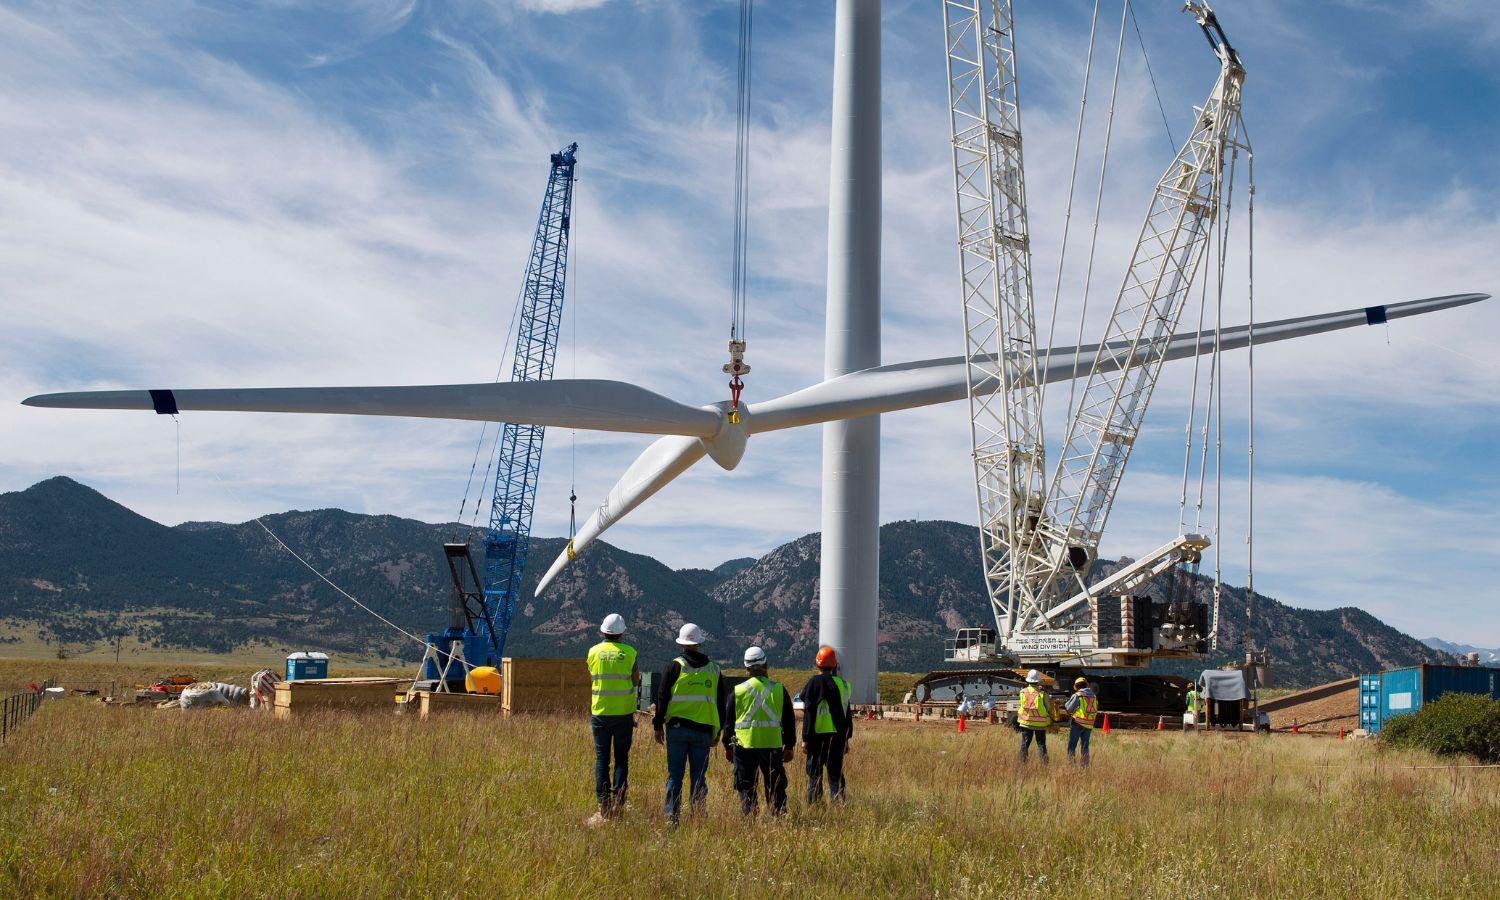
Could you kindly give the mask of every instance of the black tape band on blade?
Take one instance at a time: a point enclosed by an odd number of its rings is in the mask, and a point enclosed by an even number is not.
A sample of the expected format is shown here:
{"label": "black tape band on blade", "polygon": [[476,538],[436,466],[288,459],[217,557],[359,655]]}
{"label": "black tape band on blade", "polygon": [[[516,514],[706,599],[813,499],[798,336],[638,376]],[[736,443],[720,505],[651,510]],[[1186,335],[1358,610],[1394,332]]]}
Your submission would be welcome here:
{"label": "black tape band on blade", "polygon": [[1386,323],[1387,319],[1386,307],[1383,305],[1366,307],[1365,311],[1368,325],[1374,325]]}
{"label": "black tape band on blade", "polygon": [[149,392],[156,414],[175,415],[179,412],[173,392],[167,389],[157,390],[152,389]]}

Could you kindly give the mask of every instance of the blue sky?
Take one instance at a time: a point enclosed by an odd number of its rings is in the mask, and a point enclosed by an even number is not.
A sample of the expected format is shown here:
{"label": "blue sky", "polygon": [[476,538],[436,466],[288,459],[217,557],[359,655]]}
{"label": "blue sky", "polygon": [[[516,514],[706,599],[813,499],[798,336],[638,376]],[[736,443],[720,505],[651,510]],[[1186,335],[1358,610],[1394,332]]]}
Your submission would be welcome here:
{"label": "blue sky", "polygon": [[[728,301],[736,4],[545,0],[504,3],[284,2],[257,4],[0,4],[0,313],[0,397],[91,387],[424,383],[489,380],[499,360],[551,151],[573,139],[581,144],[570,309],[560,375],[624,378],[694,403],[720,399]],[[1257,151],[1257,305],[1263,319],[1500,286],[1498,20],[1479,2],[1224,3],[1218,13],[1246,63],[1245,113]],[[1257,354],[1257,588],[1297,606],[1360,606],[1412,633],[1500,646],[1500,478],[1494,470],[1500,371],[1492,345],[1500,303],[1272,348]],[[475,424],[202,413],[182,419],[182,492],[178,494],[173,423],[145,415],[42,411],[0,403],[0,489],[15,490],[62,471],[161,521],[242,520],[256,513],[333,506],[443,521],[455,516],[479,431]],[[758,4],[749,319],[752,402],[818,380],[821,364],[832,4]],[[960,352],[940,16],[932,2],[885,3],[885,360]],[[759,437],[735,473],[700,465],[606,538],[676,565],[712,565],[817,529],[818,432],[807,430]],[[1018,29],[1038,303],[1050,304],[1092,3],[1020,0]],[[1127,33],[1091,311],[1108,303],[1168,146],[1133,31]],[[974,519],[962,404],[886,417],[882,518]],[[1190,365],[1166,373],[1102,549],[1124,554],[1154,546],[1176,529]],[[1167,117],[1178,140],[1217,71],[1200,34],[1174,1],[1137,5]],[[1059,320],[1075,328],[1093,187],[1121,7],[1102,1],[1096,69]],[[1244,580],[1244,365],[1234,360],[1226,380],[1225,577]],[[580,433],[575,444],[581,507],[597,501],[646,440]],[[551,433],[535,531],[564,533],[573,442]],[[1244,320],[1243,273],[1232,262],[1226,319]]]}

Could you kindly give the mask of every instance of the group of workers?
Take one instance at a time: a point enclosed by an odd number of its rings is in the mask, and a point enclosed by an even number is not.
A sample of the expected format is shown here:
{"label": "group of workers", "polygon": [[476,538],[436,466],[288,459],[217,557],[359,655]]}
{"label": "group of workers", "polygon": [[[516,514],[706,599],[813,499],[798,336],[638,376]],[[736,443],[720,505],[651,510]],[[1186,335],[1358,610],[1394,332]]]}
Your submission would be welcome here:
{"label": "group of workers", "polygon": [[[663,668],[658,684],[652,723],[655,740],[666,747],[667,770],[664,816],[674,826],[680,818],[684,774],[688,776],[690,808],[700,814],[707,804],[706,768],[715,743],[721,742],[725,758],[733,764],[733,783],[745,815],[756,813],[762,792],[770,812],[778,815],[785,811],[787,790],[786,763],[792,761],[798,738],[793,699],[786,688],[768,676],[768,656],[758,645],[746,649],[743,659],[749,677],[730,688],[717,665],[701,650],[706,637],[699,625],[683,624],[676,641],[682,652]],[[601,825],[623,811],[628,785],[628,767],[640,679],[636,650],[622,640],[627,626],[619,614],[609,614],[601,625],[601,640],[588,651],[587,664],[591,679],[591,721],[596,755],[595,782],[599,809],[588,824]],[[844,761],[852,736],[848,681],[839,676],[836,651],[826,646],[819,649],[814,660],[817,672],[802,689],[804,714],[799,741],[806,761],[808,805],[823,799],[825,774],[829,793],[835,801],[845,797]]]}
{"label": "group of workers", "polygon": [[1074,680],[1074,691],[1060,711],[1054,708],[1055,703],[1040,686],[1042,679],[1040,672],[1034,669],[1026,674],[1026,686],[1020,691],[1017,721],[1021,734],[1019,760],[1022,764],[1028,761],[1031,743],[1036,744],[1040,761],[1045,764],[1047,760],[1046,732],[1055,723],[1065,721],[1069,723],[1067,754],[1070,760],[1080,759],[1083,766],[1088,766],[1090,759],[1090,740],[1099,711],[1097,697],[1084,676]]}

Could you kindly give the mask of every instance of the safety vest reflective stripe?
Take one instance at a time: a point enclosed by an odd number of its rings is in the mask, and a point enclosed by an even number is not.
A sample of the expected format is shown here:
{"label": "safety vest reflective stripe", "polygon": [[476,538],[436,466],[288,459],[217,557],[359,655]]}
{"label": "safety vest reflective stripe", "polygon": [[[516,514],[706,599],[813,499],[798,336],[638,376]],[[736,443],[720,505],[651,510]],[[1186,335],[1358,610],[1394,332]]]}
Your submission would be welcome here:
{"label": "safety vest reflective stripe", "polygon": [[773,698],[780,699],[782,688],[778,683],[762,676],[755,676],[735,687],[735,736],[737,745],[749,749],[782,748],[781,726],[782,722],[780,715],[772,710],[771,702]]}
{"label": "safety vest reflective stripe", "polygon": [[[636,710],[636,692],[631,684],[637,656],[634,648],[622,643],[611,641],[602,641],[589,650],[587,660],[591,678],[591,713],[595,715],[630,715]],[[625,682],[626,686],[619,686],[618,682]]]}
{"label": "safety vest reflective stripe", "polygon": [[1098,706],[1097,697],[1091,694],[1080,693],[1076,694],[1078,702],[1072,715],[1073,720],[1082,727],[1092,729],[1098,712]]}
{"label": "safety vest reflective stripe", "polygon": [[683,658],[678,658],[679,674],[672,687],[665,714],[667,719],[677,718],[707,726],[717,732],[720,722],[717,700],[720,671],[716,664],[709,662],[701,667],[694,667]]}
{"label": "safety vest reflective stripe", "polygon": [[1052,724],[1052,717],[1045,695],[1040,689],[1029,686],[1020,692],[1020,708],[1018,714],[1018,721],[1021,726],[1031,728],[1046,728]]}
{"label": "safety vest reflective stripe", "polygon": [[[820,701],[817,711],[814,730],[815,734],[834,734],[835,730],[832,717],[826,701]],[[849,685],[847,681],[836,674],[833,678],[839,691],[841,702],[847,718],[849,709]]]}

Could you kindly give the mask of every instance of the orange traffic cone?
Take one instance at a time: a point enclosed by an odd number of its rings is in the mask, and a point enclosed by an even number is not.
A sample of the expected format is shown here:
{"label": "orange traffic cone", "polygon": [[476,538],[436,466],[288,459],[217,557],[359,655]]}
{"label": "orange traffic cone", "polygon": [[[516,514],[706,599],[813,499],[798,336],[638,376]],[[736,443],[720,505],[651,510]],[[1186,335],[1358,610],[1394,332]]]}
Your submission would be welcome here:
{"label": "orange traffic cone", "polygon": [[1164,730],[1164,717],[1159,715],[1156,730],[1160,731]]}
{"label": "orange traffic cone", "polygon": [[1108,714],[1106,713],[1103,718],[1102,733],[1107,734],[1111,734],[1111,728]]}
{"label": "orange traffic cone", "polygon": [[965,715],[961,714],[958,717],[957,732],[962,733],[966,731]]}

